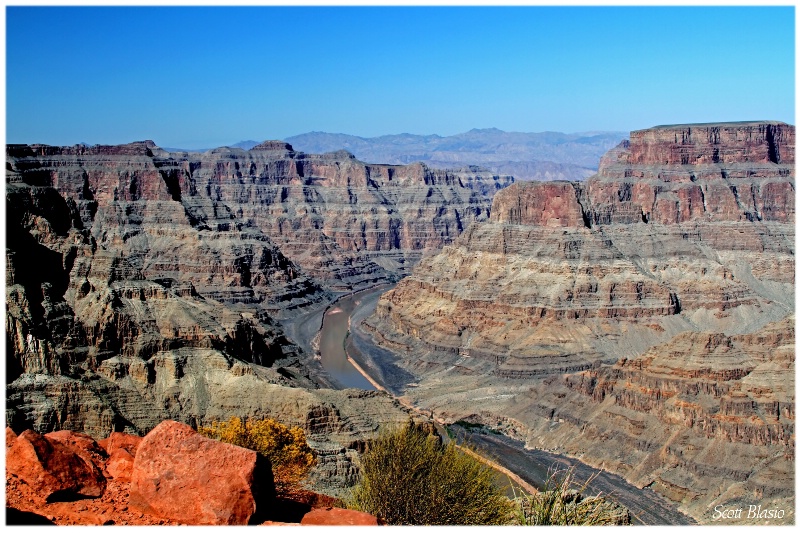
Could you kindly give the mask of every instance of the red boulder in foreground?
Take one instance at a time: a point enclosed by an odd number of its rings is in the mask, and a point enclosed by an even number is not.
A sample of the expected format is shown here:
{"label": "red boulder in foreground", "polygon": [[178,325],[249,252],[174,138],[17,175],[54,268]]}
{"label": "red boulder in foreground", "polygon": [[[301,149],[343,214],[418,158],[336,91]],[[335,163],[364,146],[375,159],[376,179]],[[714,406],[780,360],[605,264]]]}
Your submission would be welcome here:
{"label": "red boulder in foreground", "polygon": [[7,450],[12,446],[15,441],[17,437],[17,435],[11,428],[7,427],[6,428],[6,450]]}
{"label": "red boulder in foreground", "polygon": [[109,457],[105,464],[105,469],[107,476],[123,482],[130,482],[132,470],[137,448],[143,439],[142,437],[119,432],[112,432],[109,437],[98,442],[107,452]]}
{"label": "red boulder in foreground", "polygon": [[116,479],[122,482],[130,482],[135,457],[124,449],[120,448],[115,450],[110,456],[105,465],[105,470],[107,477]]}
{"label": "red boulder in foreground", "polygon": [[110,456],[117,450],[123,449],[129,453],[130,455],[135,457],[137,449],[143,439],[143,437],[120,432],[113,432],[105,439],[103,439],[97,443],[103,447]]}
{"label": "red boulder in foreground", "polygon": [[43,498],[49,501],[79,497],[99,497],[105,492],[106,481],[101,471],[91,460],[91,455],[84,446],[89,444],[79,439],[70,439],[71,432],[66,432],[52,439],[38,434],[30,430],[26,430],[19,435],[7,449],[6,460],[7,473],[17,476],[31,487]]}
{"label": "red boulder in foreground", "polygon": [[93,439],[87,435],[67,430],[62,430],[43,434],[44,438],[51,442],[57,442],[66,446],[88,464],[92,464],[102,471],[102,466],[107,457],[106,451]]}
{"label": "red boulder in foreground", "polygon": [[262,516],[274,499],[274,482],[269,461],[253,451],[203,437],[187,425],[173,421],[163,421],[145,437],[136,451],[131,478],[129,504],[147,513],[193,525],[246,525],[257,511]]}
{"label": "red boulder in foreground", "polygon": [[368,513],[345,509],[329,508],[314,509],[303,516],[301,521],[301,525],[334,525],[371,526],[382,525],[382,522],[372,515]]}

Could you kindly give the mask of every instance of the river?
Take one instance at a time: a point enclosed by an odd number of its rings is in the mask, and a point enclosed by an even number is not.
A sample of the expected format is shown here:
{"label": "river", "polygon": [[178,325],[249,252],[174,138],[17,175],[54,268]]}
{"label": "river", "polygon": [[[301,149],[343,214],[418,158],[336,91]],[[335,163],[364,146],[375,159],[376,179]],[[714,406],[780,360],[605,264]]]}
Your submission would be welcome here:
{"label": "river", "polygon": [[332,379],[341,384],[343,388],[357,388],[367,390],[375,390],[375,387],[349,362],[344,346],[349,330],[349,318],[361,303],[363,298],[376,293],[381,293],[387,289],[383,287],[360,292],[341,298],[331,305],[324,314],[319,341],[319,348],[322,365]]}
{"label": "river", "polygon": [[[480,432],[465,433],[461,427],[453,425],[449,429],[455,432],[459,441],[467,440],[473,448],[536,487],[542,487],[554,466],[560,469],[572,468],[577,482],[589,480],[586,492],[593,494],[601,493],[627,507],[631,512],[635,524],[656,525],[676,525],[695,524],[694,520],[678,511],[675,504],[651,490],[637,488],[617,475],[595,469],[575,459],[539,450],[527,450],[523,443],[504,436]],[[342,297],[328,308],[322,321],[319,345],[322,365],[333,380],[343,386],[371,390],[376,389],[361,372],[367,370],[371,379],[380,383],[382,388],[395,396],[401,396],[403,387],[414,377],[393,364],[394,355],[386,349],[370,344],[371,338],[357,327],[350,331],[351,320],[356,326],[373,312],[381,294],[392,287],[383,286]],[[348,353],[357,361],[360,371],[348,360]]]}

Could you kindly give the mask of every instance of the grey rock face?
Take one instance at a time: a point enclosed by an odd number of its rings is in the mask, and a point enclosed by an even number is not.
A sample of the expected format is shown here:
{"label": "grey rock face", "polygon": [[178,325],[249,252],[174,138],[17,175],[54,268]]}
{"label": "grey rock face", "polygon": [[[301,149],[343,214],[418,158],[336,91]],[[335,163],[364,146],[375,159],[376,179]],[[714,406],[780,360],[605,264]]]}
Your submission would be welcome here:
{"label": "grey rock face", "polygon": [[307,355],[287,339],[278,321],[331,299],[331,288],[351,288],[386,279],[426,250],[453,239],[471,219],[488,216],[488,200],[460,184],[458,176],[422,167],[366,166],[347,154],[308,156],[294,152],[285,142],[265,142],[248,151],[224,148],[200,155],[170,154],[149,142],[89,147],[8,146],[6,183],[7,229],[6,271],[7,423],[19,431],[30,427],[41,433],[70,428],[102,439],[113,430],[144,434],[164,418],[196,425],[233,416],[270,416],[307,429],[311,441],[330,456],[329,487],[352,481],[353,449],[383,423],[408,416],[388,400],[314,391],[303,362]]}

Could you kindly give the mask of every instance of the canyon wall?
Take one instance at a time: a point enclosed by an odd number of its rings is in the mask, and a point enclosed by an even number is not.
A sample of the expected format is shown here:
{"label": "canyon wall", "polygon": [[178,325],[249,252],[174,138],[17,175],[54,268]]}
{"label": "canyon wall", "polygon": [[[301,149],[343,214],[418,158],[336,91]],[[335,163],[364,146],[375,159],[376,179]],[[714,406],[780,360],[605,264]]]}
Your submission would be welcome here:
{"label": "canyon wall", "polygon": [[426,251],[451,242],[471,221],[488,217],[489,200],[476,190],[489,175],[431,170],[424,166],[365,165],[346,152],[321,155],[298,154],[286,142],[268,141],[248,150],[222,148],[202,154],[168,153],[149,141],[119,146],[82,146],[8,145],[7,150],[6,193],[6,312],[7,424],[18,431],[72,429],[100,438],[112,430],[144,433],[166,418],[197,424],[230,416],[273,416],[285,422],[305,426],[323,458],[320,476],[330,476],[334,485],[354,480],[353,449],[384,422],[403,419],[408,415],[383,396],[373,398],[332,391],[316,392],[307,368],[312,358],[287,339],[280,322],[332,300],[333,291],[359,288],[396,278]]}
{"label": "canyon wall", "polygon": [[99,205],[160,201],[194,231],[216,234],[259,233],[268,237],[286,257],[329,287],[346,290],[369,284],[405,270],[427,250],[449,243],[473,220],[487,218],[489,203],[482,194],[471,189],[495,190],[511,182],[508,177],[494,176],[482,170],[466,168],[456,172],[430,169],[423,165],[366,165],[344,151],[320,155],[296,153],[289,144],[269,140],[247,151],[236,148],[219,148],[202,154],[165,152],[149,141],[116,147],[62,147],[9,145],[8,182],[51,187],[75,203],[85,224]]}
{"label": "canyon wall", "polygon": [[787,504],[794,499],[794,127],[779,122],[663,126],[631,133],[631,138],[604,156],[598,174],[584,182],[517,183],[495,194],[489,222],[474,225],[437,255],[424,258],[412,274],[383,296],[374,315],[364,323],[375,339],[401,355],[399,365],[419,379],[406,393],[417,405],[453,419],[475,416],[499,428],[511,428],[532,446],[564,452],[619,473],[640,486],[651,486],[674,500],[701,522],[709,521],[714,504]]}

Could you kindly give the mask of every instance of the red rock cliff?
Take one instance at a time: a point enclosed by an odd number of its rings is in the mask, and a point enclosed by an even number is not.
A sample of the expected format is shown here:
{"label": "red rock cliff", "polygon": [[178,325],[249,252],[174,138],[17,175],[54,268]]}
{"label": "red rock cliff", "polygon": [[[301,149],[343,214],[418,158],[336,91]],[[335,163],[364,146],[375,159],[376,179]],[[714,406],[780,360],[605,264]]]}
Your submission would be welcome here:
{"label": "red rock cliff", "polygon": [[794,191],[795,127],[779,122],[728,123],[664,126],[631,132],[630,143],[624,143],[604,156],[597,175],[586,181],[587,204],[592,224],[654,222],[662,224],[672,224],[690,221],[765,221],[794,222]]}
{"label": "red rock cliff", "polygon": [[583,227],[585,224],[582,207],[578,201],[579,188],[577,183],[561,182],[518,182],[496,194],[493,201],[491,218],[493,222],[530,225],[561,227]]}
{"label": "red rock cliff", "polygon": [[677,224],[692,221],[722,222],[745,221],[793,222],[795,216],[793,179],[795,131],[793,126],[777,122],[737,123],[664,126],[631,132],[631,138],[610,151],[602,158],[598,174],[583,183],[550,182],[517,184],[497,194],[493,202],[491,221],[534,226],[591,227],[599,225],[648,223]]}
{"label": "red rock cliff", "polygon": [[629,164],[642,165],[694,165],[728,163],[777,163],[794,164],[795,131],[794,127],[780,122],[739,122],[735,123],[660,126],[631,132]]}

